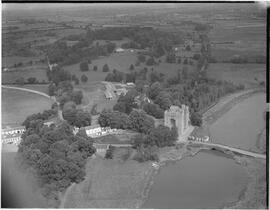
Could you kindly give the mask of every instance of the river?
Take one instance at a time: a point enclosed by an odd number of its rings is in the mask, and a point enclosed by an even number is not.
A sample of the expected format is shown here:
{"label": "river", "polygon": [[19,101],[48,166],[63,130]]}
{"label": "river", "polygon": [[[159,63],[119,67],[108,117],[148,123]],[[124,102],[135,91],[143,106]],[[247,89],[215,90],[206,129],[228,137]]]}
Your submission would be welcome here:
{"label": "river", "polygon": [[[175,163],[167,165],[161,169],[154,179],[154,183],[147,199],[142,208],[221,208],[225,205],[238,200],[240,194],[245,188],[247,184],[247,175],[242,166],[236,164],[234,160],[227,157],[220,152],[214,151],[202,151],[193,157],[189,157]],[[255,145],[257,135],[264,126],[263,117],[263,112],[266,106],[264,94],[256,94],[238,104],[211,125],[210,129],[213,141],[229,145],[238,146],[244,149],[248,149]]]}

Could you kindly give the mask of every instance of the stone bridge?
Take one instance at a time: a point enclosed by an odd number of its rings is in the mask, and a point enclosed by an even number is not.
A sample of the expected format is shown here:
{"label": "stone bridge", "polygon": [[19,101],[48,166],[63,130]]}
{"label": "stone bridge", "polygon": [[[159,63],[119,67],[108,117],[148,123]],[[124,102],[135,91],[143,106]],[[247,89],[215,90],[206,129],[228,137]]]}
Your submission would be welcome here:
{"label": "stone bridge", "polygon": [[266,159],[266,155],[264,154],[257,153],[245,150],[238,148],[237,148],[230,146],[214,143],[202,142],[201,142],[191,142],[194,143],[204,145],[206,146],[219,148],[229,150],[233,152],[248,156],[256,158]]}

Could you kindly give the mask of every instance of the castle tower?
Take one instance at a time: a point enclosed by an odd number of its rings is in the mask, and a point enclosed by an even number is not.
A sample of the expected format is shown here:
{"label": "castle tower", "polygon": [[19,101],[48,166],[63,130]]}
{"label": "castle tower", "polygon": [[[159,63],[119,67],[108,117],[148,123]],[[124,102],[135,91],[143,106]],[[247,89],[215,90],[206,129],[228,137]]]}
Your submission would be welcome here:
{"label": "castle tower", "polygon": [[174,126],[177,128],[178,132],[178,136],[182,136],[185,132],[187,129],[189,125],[189,111],[187,106],[183,105],[182,104],[181,108],[177,106],[171,106],[170,109],[165,111],[164,116],[164,125],[170,128],[171,128]]}

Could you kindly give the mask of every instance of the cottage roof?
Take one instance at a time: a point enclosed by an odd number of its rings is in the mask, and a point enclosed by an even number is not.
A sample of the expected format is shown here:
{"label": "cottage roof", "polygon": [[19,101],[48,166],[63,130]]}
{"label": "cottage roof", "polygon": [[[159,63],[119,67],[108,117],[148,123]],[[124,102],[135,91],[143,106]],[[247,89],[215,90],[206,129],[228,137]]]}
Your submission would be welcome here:
{"label": "cottage roof", "polygon": [[83,129],[88,130],[95,129],[96,128],[100,128],[101,126],[97,124],[98,125],[93,125],[84,127]]}
{"label": "cottage roof", "polygon": [[17,130],[23,130],[21,129],[25,130],[25,126],[17,126],[13,127],[7,126],[6,128],[2,129],[2,132],[10,131]]}
{"label": "cottage roof", "polygon": [[3,141],[4,138],[5,139],[16,138],[21,136],[23,134],[19,133],[16,133],[12,134],[2,134],[1,136]]}

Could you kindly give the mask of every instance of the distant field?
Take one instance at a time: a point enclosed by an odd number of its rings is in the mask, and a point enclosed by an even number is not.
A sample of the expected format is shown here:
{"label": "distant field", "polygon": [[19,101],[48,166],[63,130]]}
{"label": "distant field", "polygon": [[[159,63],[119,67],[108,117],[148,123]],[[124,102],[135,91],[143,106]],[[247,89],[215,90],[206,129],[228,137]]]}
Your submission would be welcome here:
{"label": "distant field", "polygon": [[36,61],[42,59],[43,57],[39,56],[41,57],[30,57],[14,56],[10,56],[6,57],[3,57],[2,60],[2,66],[5,67],[11,67],[15,65],[13,64],[17,64],[21,62],[24,63],[26,63],[30,61]]}
{"label": "distant field", "polygon": [[[213,64],[210,64],[207,71],[208,71],[208,76],[219,80],[225,80],[230,81],[236,84],[243,84],[249,87],[258,85],[258,82],[267,80],[266,79],[266,68],[265,64],[242,64],[222,63],[217,63]],[[256,77],[258,81],[257,82],[255,79]]]}
{"label": "distant field", "polygon": [[29,67],[18,68],[16,71],[2,72],[2,83],[13,83],[18,79],[22,77],[23,77],[26,82],[29,77],[35,77],[38,81],[42,82],[44,80],[46,83],[47,79],[46,70],[45,66],[37,66],[35,67],[34,65]]}
{"label": "distant field", "polygon": [[239,21],[235,20],[231,21],[222,20],[216,22],[216,24],[209,34],[210,40],[216,42],[234,42],[234,44],[221,44],[212,46],[212,53],[213,57],[214,57],[220,61],[229,59],[235,55],[244,55],[248,56],[259,55],[266,55],[266,22],[258,21],[253,21],[249,20],[243,21],[244,20]]}
{"label": "distant field", "polygon": [[30,93],[23,91],[7,89],[2,88],[2,124],[22,123],[28,115],[40,112],[46,109],[50,109],[52,102],[48,99],[42,96],[40,96],[36,94]]}

